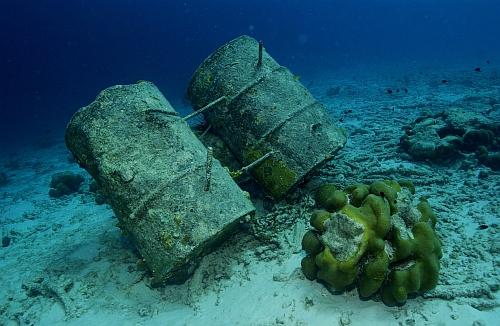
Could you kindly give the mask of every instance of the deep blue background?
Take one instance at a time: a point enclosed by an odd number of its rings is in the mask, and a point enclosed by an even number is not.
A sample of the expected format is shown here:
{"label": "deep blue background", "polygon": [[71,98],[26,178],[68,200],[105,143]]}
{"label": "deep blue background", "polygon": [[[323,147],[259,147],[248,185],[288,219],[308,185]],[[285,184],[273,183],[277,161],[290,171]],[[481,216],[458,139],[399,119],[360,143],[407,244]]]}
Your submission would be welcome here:
{"label": "deep blue background", "polygon": [[384,61],[400,61],[438,58],[445,60],[464,57],[484,61],[500,52],[500,0],[418,1],[358,1],[329,1],[325,0],[281,1],[257,0],[235,1],[193,0],[67,1],[0,0],[0,148],[10,148],[15,145],[31,143],[48,132],[61,138],[67,122],[77,110],[93,101],[100,90],[113,85],[135,83],[139,78],[154,82],[171,102],[182,97],[192,74],[203,60],[218,47],[244,33],[264,41],[265,48],[279,63],[288,67],[297,75],[321,69],[334,69]]}

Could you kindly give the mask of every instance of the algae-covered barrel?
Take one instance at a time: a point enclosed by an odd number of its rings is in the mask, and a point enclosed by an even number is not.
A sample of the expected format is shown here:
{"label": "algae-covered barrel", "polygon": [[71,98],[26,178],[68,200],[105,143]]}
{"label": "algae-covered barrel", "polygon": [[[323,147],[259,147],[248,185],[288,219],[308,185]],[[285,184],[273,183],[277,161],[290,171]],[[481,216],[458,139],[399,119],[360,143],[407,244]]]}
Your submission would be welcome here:
{"label": "algae-covered barrel", "polygon": [[183,282],[191,275],[203,256],[238,229],[241,222],[253,215],[254,207],[245,194],[234,182],[218,161],[214,159],[160,92],[152,83],[142,82],[134,85],[116,86],[106,89],[99,94],[94,102],[78,111],[68,124],[65,135],[66,144],[78,162],[99,184],[107,201],[112,207],[119,221],[118,225],[124,234],[130,237],[153,274],[152,285]]}
{"label": "algae-covered barrel", "polygon": [[207,121],[233,152],[242,165],[246,166],[268,153],[273,153],[265,161],[250,172],[263,187],[269,195],[278,198],[290,191],[296,185],[329,160],[342,148],[346,141],[346,133],[333,123],[326,111],[288,69],[280,65],[262,49],[262,44],[248,36],[241,36],[223,46],[210,55],[197,69],[191,79],[187,91],[187,95],[195,111],[224,96],[224,99],[202,113]]}

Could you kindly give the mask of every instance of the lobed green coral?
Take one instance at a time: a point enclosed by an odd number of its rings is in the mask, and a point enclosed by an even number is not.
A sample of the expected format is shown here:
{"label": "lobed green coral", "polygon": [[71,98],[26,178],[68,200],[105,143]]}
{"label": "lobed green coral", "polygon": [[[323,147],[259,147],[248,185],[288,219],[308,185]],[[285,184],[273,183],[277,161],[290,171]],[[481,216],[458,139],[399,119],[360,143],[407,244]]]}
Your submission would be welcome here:
{"label": "lobed green coral", "polygon": [[500,153],[496,153],[498,154],[488,155],[488,156],[485,161],[485,165],[495,171],[500,171]]}
{"label": "lobed green coral", "polygon": [[426,199],[422,197],[418,199],[414,198],[415,189],[412,183],[408,181],[385,180],[376,182],[369,186],[357,184],[346,187],[342,197],[333,185],[325,185],[319,188],[316,197],[317,203],[329,211],[319,210],[313,213],[309,224],[315,228],[304,235],[302,246],[308,255],[301,262],[303,272],[308,279],[321,279],[332,291],[342,291],[348,286],[357,284],[361,297],[368,297],[379,292],[383,301],[389,305],[406,302],[408,294],[433,289],[437,284],[439,273],[439,260],[442,256],[441,243],[435,231],[437,219]]}
{"label": "lobed green coral", "polygon": [[483,164],[495,171],[499,171],[500,169],[500,153],[492,154],[489,153],[488,149],[484,146],[478,146],[475,151],[475,156],[478,161]]}
{"label": "lobed green coral", "polygon": [[[426,114],[418,118],[412,123],[405,127],[405,133],[400,139],[400,148],[405,152],[411,155],[414,160],[428,160],[445,161],[451,159],[461,152],[475,152],[478,162],[487,166],[494,170],[500,170],[500,152],[500,124],[493,122],[489,119],[475,113],[458,109],[451,109],[434,115],[430,114]],[[490,158],[488,158],[488,151],[496,151]]]}
{"label": "lobed green coral", "polygon": [[316,202],[330,212],[336,211],[346,205],[347,201],[347,197],[345,193],[341,191],[336,189],[333,185],[329,184],[325,184],[325,185],[319,188],[316,194]]}
{"label": "lobed green coral", "polygon": [[495,138],[493,131],[484,129],[477,129],[475,130],[471,130],[466,133],[463,137],[463,144],[465,149],[469,151],[473,151],[479,146],[491,146]]}

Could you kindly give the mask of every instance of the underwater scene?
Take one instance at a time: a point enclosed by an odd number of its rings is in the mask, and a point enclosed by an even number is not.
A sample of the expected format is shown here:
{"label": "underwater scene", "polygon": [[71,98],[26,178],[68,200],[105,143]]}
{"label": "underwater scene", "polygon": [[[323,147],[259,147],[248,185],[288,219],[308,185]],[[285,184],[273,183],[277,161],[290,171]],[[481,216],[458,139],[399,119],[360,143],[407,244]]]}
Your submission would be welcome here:
{"label": "underwater scene", "polygon": [[494,0],[296,0],[192,0],[22,1],[0,0],[0,268],[0,325],[298,325],[498,325],[500,315],[500,1]]}

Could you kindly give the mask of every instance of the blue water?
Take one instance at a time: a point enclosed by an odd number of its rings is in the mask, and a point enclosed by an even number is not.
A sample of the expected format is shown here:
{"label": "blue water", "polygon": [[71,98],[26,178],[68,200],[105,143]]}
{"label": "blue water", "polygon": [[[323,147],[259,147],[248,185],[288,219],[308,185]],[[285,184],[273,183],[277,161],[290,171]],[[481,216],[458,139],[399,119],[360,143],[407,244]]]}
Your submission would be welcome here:
{"label": "blue water", "polygon": [[433,60],[444,62],[451,60],[467,60],[480,67],[500,54],[500,0],[484,1],[410,1],[329,1],[325,0],[283,1],[257,0],[235,1],[192,0],[108,1],[0,0],[0,149],[10,149],[32,143],[41,137],[62,137],[66,124],[77,110],[93,101],[99,91],[113,85],[135,83],[139,78],[154,82],[169,100],[182,99],[191,75],[205,58],[217,48],[240,35],[246,34],[263,41],[266,49],[278,63],[287,67],[295,74],[302,75],[329,69],[347,69],[361,65],[371,65],[383,62],[401,62],[413,60]]}

